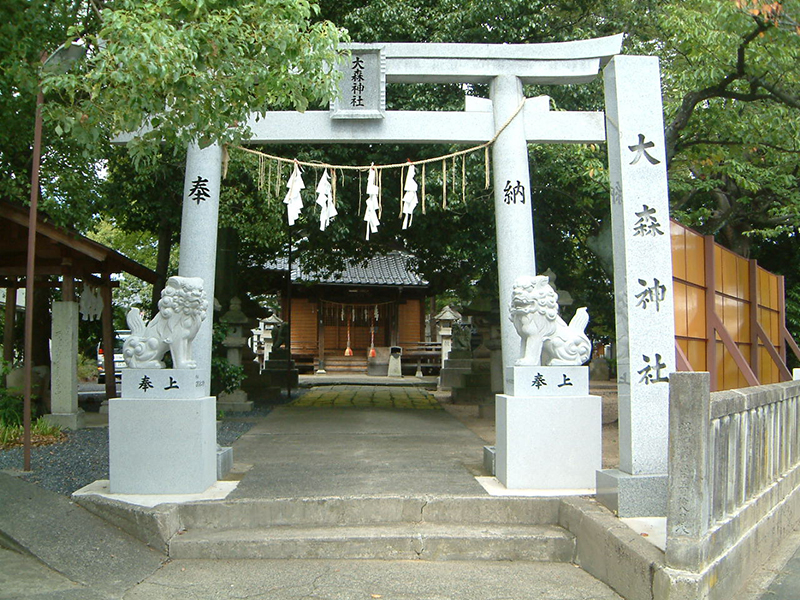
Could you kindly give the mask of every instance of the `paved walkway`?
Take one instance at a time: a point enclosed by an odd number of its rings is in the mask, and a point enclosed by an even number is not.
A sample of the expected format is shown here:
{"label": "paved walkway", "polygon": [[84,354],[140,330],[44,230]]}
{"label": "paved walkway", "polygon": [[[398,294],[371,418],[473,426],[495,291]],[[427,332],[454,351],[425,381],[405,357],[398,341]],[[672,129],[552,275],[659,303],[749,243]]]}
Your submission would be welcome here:
{"label": "paved walkway", "polygon": [[486,493],[473,477],[482,472],[483,441],[444,410],[373,409],[356,407],[330,408],[285,406],[275,408],[266,419],[262,419],[234,444],[234,463],[252,466],[231,497],[240,498],[276,498],[333,496],[438,494],[447,495],[473,495]]}

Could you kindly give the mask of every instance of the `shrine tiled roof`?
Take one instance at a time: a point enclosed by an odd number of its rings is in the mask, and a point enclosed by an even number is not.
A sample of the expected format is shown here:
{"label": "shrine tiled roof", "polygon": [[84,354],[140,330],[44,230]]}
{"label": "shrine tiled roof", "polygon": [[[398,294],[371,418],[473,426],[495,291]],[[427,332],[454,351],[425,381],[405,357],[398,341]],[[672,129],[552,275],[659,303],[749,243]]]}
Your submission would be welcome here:
{"label": "shrine tiled roof", "polygon": [[[292,282],[299,282],[347,285],[424,287],[429,284],[411,268],[412,257],[407,254],[395,251],[384,255],[373,256],[365,261],[353,261],[348,263],[343,271],[332,273],[309,272],[303,269],[301,265],[293,263],[292,268]],[[267,270],[286,271],[288,262],[284,257],[267,264]]]}

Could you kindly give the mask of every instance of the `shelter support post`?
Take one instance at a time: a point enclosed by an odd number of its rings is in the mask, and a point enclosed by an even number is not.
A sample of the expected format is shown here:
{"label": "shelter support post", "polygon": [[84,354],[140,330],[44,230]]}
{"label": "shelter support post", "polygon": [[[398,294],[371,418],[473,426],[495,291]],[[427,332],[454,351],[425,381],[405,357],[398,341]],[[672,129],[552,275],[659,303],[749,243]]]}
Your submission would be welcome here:
{"label": "shelter support post", "polygon": [[104,363],[106,400],[109,400],[117,396],[116,389],[116,376],[114,362],[114,337],[113,320],[112,297],[112,289],[110,277],[110,273],[104,272],[102,275],[101,294],[103,309],[101,314],[102,330],[102,343]]}
{"label": "shelter support post", "polygon": [[[78,429],[84,426],[84,412],[78,405],[77,372],[79,312],[78,303],[73,301],[54,301],[52,305],[51,368],[51,413],[46,416],[47,421],[67,429]],[[114,382],[113,370],[108,372],[107,381]]]}
{"label": "shelter support post", "polygon": [[75,301],[75,282],[72,267],[72,261],[69,257],[62,258],[62,280],[61,285],[62,297],[62,301],[69,302]]}
{"label": "shelter support post", "polygon": [[617,55],[604,68],[607,142],[609,159],[616,309],[620,469],[599,471],[597,478],[598,500],[624,517],[665,515],[667,497],[669,374],[675,371],[675,339],[671,249],[663,114],[658,59],[654,57]]}
{"label": "shelter support post", "polygon": [[530,180],[524,114],[518,107],[524,100],[522,84],[519,78],[509,75],[501,75],[494,78],[490,87],[495,129],[499,130],[507,121],[511,120],[492,146],[492,153],[498,268],[502,352],[504,369],[511,367],[519,357],[519,338],[509,318],[509,304],[514,281],[520,276],[536,274],[533,233],[533,225],[530,196]]}
{"label": "shelter support post", "polygon": [[318,362],[317,373],[325,373],[325,329],[323,303],[320,299],[317,303],[318,319],[317,318],[318,335]]}
{"label": "shelter support post", "polygon": [[185,176],[180,247],[179,276],[202,278],[209,305],[209,311],[193,343],[193,358],[197,363],[201,381],[205,382],[205,395],[210,394],[214,293],[219,199],[222,164],[222,148],[217,143],[201,149],[197,143],[191,143],[188,149]]}

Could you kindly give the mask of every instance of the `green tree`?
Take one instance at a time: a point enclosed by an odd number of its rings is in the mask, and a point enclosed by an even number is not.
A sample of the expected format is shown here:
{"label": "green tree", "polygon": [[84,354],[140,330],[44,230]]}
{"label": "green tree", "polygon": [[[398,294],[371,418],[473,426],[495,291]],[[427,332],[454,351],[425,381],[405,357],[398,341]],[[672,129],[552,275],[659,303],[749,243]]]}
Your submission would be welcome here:
{"label": "green tree", "polygon": [[[131,259],[151,269],[155,269],[157,261],[158,249],[158,239],[147,230],[136,231],[122,228],[109,218],[102,218],[95,225],[92,231],[87,234],[89,238],[114,249]],[[125,273],[120,273],[117,277],[118,287],[113,288],[113,302],[115,306],[122,308],[121,312],[122,318],[118,318],[115,312],[115,329],[126,329],[124,314],[129,307],[136,306],[150,306],[154,286]],[[178,260],[177,249],[173,249],[168,258],[168,272],[176,272]],[[156,291],[160,297],[161,288]]]}
{"label": "green tree", "polygon": [[156,155],[152,161],[135,166],[128,152],[123,148],[116,148],[108,153],[107,175],[100,189],[103,196],[103,214],[113,219],[115,225],[121,230],[135,234],[150,232],[157,240],[154,258],[149,256],[145,264],[156,271],[158,278],[153,288],[150,303],[151,310],[155,310],[161,291],[164,287],[167,277],[177,269],[177,264],[172,264],[175,253],[173,246],[178,240],[181,218],[183,187],[183,174],[185,167],[185,152],[162,152]]}
{"label": "green tree", "polygon": [[[79,1],[46,2],[42,0],[7,0],[0,4],[0,199],[19,204],[27,202],[30,192],[35,106],[38,89],[38,68],[41,64],[42,54],[52,52],[68,35],[67,31],[86,7]],[[56,135],[51,127],[44,127],[41,178],[41,209],[59,224],[83,228],[90,224],[98,194],[97,148],[82,148],[73,141]]]}
{"label": "green tree", "polygon": [[701,0],[693,3],[665,2],[659,34],[663,44],[667,152],[670,163],[670,180],[673,212],[682,220],[718,237],[719,241],[746,257],[750,255],[753,243],[796,229],[800,221],[800,187],[797,180],[800,158],[800,39],[796,15],[800,14],[800,3],[793,0],[771,4],[747,0]]}
{"label": "green tree", "polygon": [[307,0],[111,0],[89,3],[94,9],[70,25],[67,39],[82,40],[89,52],[79,66],[67,73],[42,73],[43,88],[58,100],[48,104],[48,114],[58,134],[70,134],[87,146],[103,139],[138,130],[140,134],[128,146],[136,160],[157,152],[162,145],[180,149],[193,139],[204,145],[213,142],[235,142],[247,135],[249,114],[273,107],[304,109],[312,102],[327,99],[334,89],[333,65],[338,59],[338,45],[344,33],[327,21],[312,22],[319,9]]}

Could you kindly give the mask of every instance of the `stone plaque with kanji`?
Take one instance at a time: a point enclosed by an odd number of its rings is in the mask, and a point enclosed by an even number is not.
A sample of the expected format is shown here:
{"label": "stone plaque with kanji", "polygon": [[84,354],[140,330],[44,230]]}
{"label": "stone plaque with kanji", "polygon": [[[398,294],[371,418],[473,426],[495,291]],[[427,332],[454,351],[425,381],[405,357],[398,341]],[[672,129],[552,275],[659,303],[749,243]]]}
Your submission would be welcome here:
{"label": "stone plaque with kanji", "polygon": [[352,44],[350,56],[336,66],[341,74],[338,88],[338,94],[331,104],[331,119],[383,119],[385,109],[386,69],[380,46],[364,44]]}

